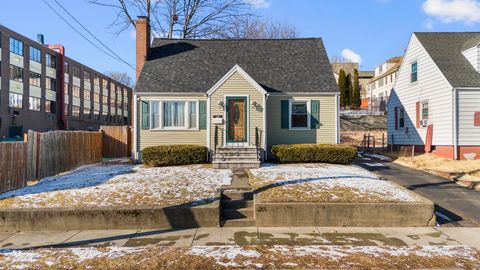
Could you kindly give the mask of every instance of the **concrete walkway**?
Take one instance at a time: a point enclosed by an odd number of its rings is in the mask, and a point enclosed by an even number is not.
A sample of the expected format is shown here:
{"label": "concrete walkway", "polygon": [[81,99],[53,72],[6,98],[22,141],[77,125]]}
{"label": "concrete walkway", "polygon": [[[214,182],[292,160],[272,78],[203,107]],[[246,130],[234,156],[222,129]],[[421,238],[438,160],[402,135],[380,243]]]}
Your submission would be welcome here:
{"label": "concrete walkway", "polygon": [[451,226],[457,226],[474,227],[480,225],[480,192],[459,186],[450,180],[421,171],[405,167],[391,162],[378,160],[373,158],[357,158],[355,164],[360,166],[379,175],[384,178],[397,183],[431,200],[436,204],[437,218],[437,222],[444,225]]}
{"label": "concrete walkway", "polygon": [[153,230],[124,230],[90,231],[36,232],[0,233],[0,249],[14,249],[79,247],[90,246],[102,247],[111,245],[130,247],[166,246],[184,247],[212,245],[308,245],[342,245],[365,246],[403,246],[426,245],[464,245],[475,248],[480,250],[480,228],[449,228],[445,227],[397,228],[333,228],[317,227],[283,228],[244,227],[246,228],[205,228],[178,230],[165,229]]}

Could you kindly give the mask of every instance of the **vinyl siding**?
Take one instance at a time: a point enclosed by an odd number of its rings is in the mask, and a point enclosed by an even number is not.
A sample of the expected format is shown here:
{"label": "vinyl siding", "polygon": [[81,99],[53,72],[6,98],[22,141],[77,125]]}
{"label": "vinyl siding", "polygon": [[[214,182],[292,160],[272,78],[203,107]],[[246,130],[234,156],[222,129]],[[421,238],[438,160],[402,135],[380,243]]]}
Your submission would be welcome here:
{"label": "vinyl siding", "polygon": [[[268,134],[267,144],[269,150],[272,145],[283,144],[319,143],[331,144],[335,144],[337,139],[336,124],[336,95],[315,96],[272,95],[267,98],[267,120],[268,126],[267,130]],[[281,100],[291,100],[289,99],[306,100],[319,100],[320,104],[320,129],[300,130],[281,129]]]}
{"label": "vinyl siding", "polygon": [[480,50],[478,47],[474,47],[462,52],[463,54],[472,65],[475,69],[475,70],[480,71]]}
{"label": "vinyl siding", "polygon": [[[164,145],[183,144],[190,144],[206,146],[207,130],[177,130],[173,131],[163,130],[142,130],[141,128],[142,126],[141,117],[138,117],[139,137],[139,145],[140,151],[147,147],[154,146]],[[206,97],[196,97],[174,96],[163,97],[161,96],[156,96],[154,97],[142,97],[142,100],[206,100]],[[140,116],[141,114],[140,110],[138,116]]]}
{"label": "vinyl siding", "polygon": [[[225,138],[225,132],[226,114],[225,110],[226,106],[225,97],[229,96],[233,97],[238,96],[248,96],[246,105],[248,109],[247,114],[248,133],[249,138],[248,142],[251,146],[255,144],[255,128],[258,127],[260,131],[260,136],[263,132],[263,94],[260,92],[238,72],[234,72],[231,77],[224,82],[211,96],[210,103],[210,109],[211,147],[213,148],[214,144],[215,126],[219,126],[219,145],[223,145]],[[224,121],[223,125],[217,125],[213,124],[213,116],[222,114]],[[262,107],[257,109],[251,105],[254,101]],[[219,105],[219,102],[224,102],[225,104],[223,108]]]}
{"label": "vinyl siding", "polygon": [[480,111],[480,90],[459,90],[457,102],[458,102],[458,125],[459,129],[458,140],[460,146],[476,146],[480,145],[480,127],[474,125],[474,113]]}
{"label": "vinyl siding", "polygon": [[[396,82],[388,103],[387,125],[388,129],[388,143],[392,144],[392,135],[394,138],[394,143],[401,145],[425,145],[427,127],[416,128],[416,102],[428,101],[429,105],[429,124],[433,124],[433,145],[452,145],[453,141],[453,135],[452,131],[453,125],[453,108],[452,87],[449,83],[418,40],[415,35],[412,35]],[[405,129],[401,129],[395,130],[394,108],[403,106],[405,110]],[[418,65],[418,79],[416,83],[410,83],[411,68],[411,64],[416,61]]]}

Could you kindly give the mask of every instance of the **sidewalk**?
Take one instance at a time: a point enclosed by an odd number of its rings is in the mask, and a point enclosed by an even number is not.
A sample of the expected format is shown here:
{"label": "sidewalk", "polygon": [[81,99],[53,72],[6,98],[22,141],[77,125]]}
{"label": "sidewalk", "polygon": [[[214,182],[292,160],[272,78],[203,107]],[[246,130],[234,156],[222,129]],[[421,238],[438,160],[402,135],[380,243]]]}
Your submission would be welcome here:
{"label": "sidewalk", "polygon": [[450,180],[421,171],[401,166],[388,161],[384,161],[372,158],[357,158],[354,163],[365,169],[376,173],[380,176],[403,186],[410,190],[431,200],[436,204],[437,218],[437,222],[447,225],[471,227],[475,227],[480,225],[480,192],[459,186]]}
{"label": "sidewalk", "polygon": [[248,245],[289,245],[310,246],[314,245],[337,246],[392,246],[396,247],[407,246],[448,246],[463,245],[480,250],[480,228],[425,227],[413,228],[336,228],[314,227],[292,228],[278,228],[246,227],[244,228],[205,228],[178,230],[165,229],[153,230],[124,230],[90,231],[36,232],[0,233],[0,249],[24,249],[52,247],[56,248],[92,246],[97,247],[115,246],[122,247],[156,247],[160,246],[179,247],[235,245],[243,246]]}

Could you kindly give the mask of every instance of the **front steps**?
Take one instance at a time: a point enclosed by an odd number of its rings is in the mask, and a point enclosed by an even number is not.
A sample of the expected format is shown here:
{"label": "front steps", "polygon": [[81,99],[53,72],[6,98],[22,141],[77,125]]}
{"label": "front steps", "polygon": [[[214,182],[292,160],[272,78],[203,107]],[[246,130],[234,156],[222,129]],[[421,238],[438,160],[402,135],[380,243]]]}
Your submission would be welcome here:
{"label": "front steps", "polygon": [[261,162],[259,156],[255,147],[221,147],[216,150],[214,155],[212,164],[214,168],[219,169],[235,169],[239,168],[246,169],[253,169],[260,168]]}
{"label": "front steps", "polygon": [[251,188],[247,187],[243,188],[236,188],[226,189],[222,190],[221,199],[221,226],[226,227],[244,227],[255,226],[254,211],[253,193]]}

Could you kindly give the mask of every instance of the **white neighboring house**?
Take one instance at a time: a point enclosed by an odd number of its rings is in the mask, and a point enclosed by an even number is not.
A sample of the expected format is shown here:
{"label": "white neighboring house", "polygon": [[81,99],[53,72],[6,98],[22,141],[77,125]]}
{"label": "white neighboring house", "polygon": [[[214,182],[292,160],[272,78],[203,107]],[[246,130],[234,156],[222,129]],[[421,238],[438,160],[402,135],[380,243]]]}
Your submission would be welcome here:
{"label": "white neighboring house", "polygon": [[374,77],[367,83],[366,88],[366,98],[368,102],[368,106],[369,110],[373,111],[377,111],[386,112],[386,105],[395,81],[401,63],[402,57],[395,57],[388,60],[384,63],[376,68]]}
{"label": "white neighboring house", "polygon": [[480,159],[480,32],[470,32],[466,33],[413,33],[400,68],[398,77],[394,85],[388,104],[388,143],[397,146],[404,146],[417,145],[419,149],[452,159]]}

